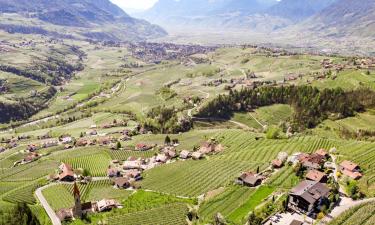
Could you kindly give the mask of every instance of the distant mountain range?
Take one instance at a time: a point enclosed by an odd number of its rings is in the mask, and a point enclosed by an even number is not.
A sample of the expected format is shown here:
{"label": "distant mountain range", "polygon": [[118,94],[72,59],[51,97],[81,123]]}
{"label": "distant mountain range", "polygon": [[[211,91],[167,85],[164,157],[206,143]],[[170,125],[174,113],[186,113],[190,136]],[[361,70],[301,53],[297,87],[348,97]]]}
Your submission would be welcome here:
{"label": "distant mountain range", "polygon": [[213,40],[224,42],[233,38],[233,42],[258,43],[264,42],[269,43],[297,45],[303,47],[335,48],[336,49],[348,47],[355,51],[357,47],[361,47],[367,52],[372,49],[367,49],[375,40],[375,0],[369,0],[252,0],[159,0],[154,7],[140,14],[134,16],[146,19],[162,26],[173,35],[168,40],[175,41],[190,41],[185,35],[191,35],[193,40],[197,42],[208,43],[198,36],[208,39],[208,34],[213,35]]}
{"label": "distant mountain range", "polygon": [[[0,11],[1,15],[5,15],[11,13],[43,22],[39,25],[47,29],[49,24],[66,27],[77,27],[79,31],[77,35],[93,39],[106,40],[143,40],[149,38],[161,37],[167,34],[160,26],[150,24],[144,20],[134,19],[127,14],[120,8],[112,3],[108,0],[0,0]],[[4,25],[4,20],[0,20],[0,24]]]}
{"label": "distant mountain range", "polygon": [[178,0],[159,0],[152,8],[145,12],[138,15],[140,17],[159,24],[168,28],[175,28],[184,25],[198,26],[198,28],[210,27],[211,28],[222,28],[229,29],[234,28],[253,29],[262,31],[266,30],[270,31],[291,25],[301,21],[321,11],[337,0],[284,0],[280,1],[274,0]]}

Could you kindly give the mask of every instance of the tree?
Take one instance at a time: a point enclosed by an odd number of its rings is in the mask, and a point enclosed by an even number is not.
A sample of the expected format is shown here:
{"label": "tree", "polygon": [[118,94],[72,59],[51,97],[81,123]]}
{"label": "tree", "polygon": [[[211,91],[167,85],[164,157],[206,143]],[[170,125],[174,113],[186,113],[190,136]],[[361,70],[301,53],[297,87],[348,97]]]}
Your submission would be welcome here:
{"label": "tree", "polygon": [[256,172],[258,175],[260,171],[260,169],[258,165]]}
{"label": "tree", "polygon": [[171,141],[170,137],[168,135],[165,137],[164,144],[166,145],[170,145]]}
{"label": "tree", "polygon": [[214,225],[223,225],[227,224],[224,217],[221,213],[216,213],[214,217]]}
{"label": "tree", "polygon": [[117,142],[116,147],[117,150],[121,149],[122,146],[120,142]]}
{"label": "tree", "polygon": [[9,211],[9,212],[2,214],[3,213],[0,209],[0,215],[1,217],[0,224],[19,225],[40,225],[39,221],[38,220],[32,212],[29,207],[26,203],[16,203],[18,204]]}
{"label": "tree", "polygon": [[86,177],[91,175],[90,171],[86,168],[85,168],[82,173],[82,176]]}
{"label": "tree", "polygon": [[248,217],[248,225],[261,225],[262,221],[262,219],[258,217],[253,213],[255,212],[251,212]]}
{"label": "tree", "polygon": [[280,128],[279,128],[275,126],[271,126],[273,127],[269,127],[266,132],[266,138],[269,139],[276,139],[280,138],[280,134],[281,132]]}

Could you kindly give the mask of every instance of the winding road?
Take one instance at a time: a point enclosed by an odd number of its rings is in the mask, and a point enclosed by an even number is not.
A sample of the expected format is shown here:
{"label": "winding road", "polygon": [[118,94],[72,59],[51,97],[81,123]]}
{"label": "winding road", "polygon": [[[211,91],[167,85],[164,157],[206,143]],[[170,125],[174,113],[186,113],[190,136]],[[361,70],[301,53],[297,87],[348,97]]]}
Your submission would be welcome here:
{"label": "winding road", "polygon": [[50,218],[53,225],[61,225],[61,221],[60,220],[57,216],[55,212],[51,207],[48,202],[45,198],[42,193],[43,190],[47,188],[59,184],[57,183],[51,183],[47,185],[39,188],[35,191],[35,194],[39,201],[40,202]]}

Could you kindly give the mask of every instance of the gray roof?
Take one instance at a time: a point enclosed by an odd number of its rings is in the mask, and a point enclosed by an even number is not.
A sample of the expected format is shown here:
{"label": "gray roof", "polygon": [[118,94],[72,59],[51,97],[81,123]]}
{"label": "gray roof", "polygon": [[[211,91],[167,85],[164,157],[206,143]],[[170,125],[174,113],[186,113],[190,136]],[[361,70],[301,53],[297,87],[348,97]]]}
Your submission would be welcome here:
{"label": "gray roof", "polygon": [[319,199],[322,197],[327,197],[330,191],[330,189],[324,184],[314,181],[304,180],[306,181],[303,181],[291,190],[290,194],[299,196],[306,200],[306,201],[310,203],[314,203]]}

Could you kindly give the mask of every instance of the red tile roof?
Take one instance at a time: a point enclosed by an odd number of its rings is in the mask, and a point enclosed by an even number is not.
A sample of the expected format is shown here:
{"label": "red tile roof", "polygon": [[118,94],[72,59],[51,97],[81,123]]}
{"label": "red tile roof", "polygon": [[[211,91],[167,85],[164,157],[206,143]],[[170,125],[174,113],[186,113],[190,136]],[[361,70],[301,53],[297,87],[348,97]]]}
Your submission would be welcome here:
{"label": "red tile roof", "polygon": [[358,165],[350,161],[346,160],[344,161],[339,165],[342,167],[347,170],[352,171],[354,171],[357,167],[358,169]]}
{"label": "red tile roof", "polygon": [[310,170],[306,175],[306,179],[307,179],[320,182],[326,175],[324,173],[317,170]]}

